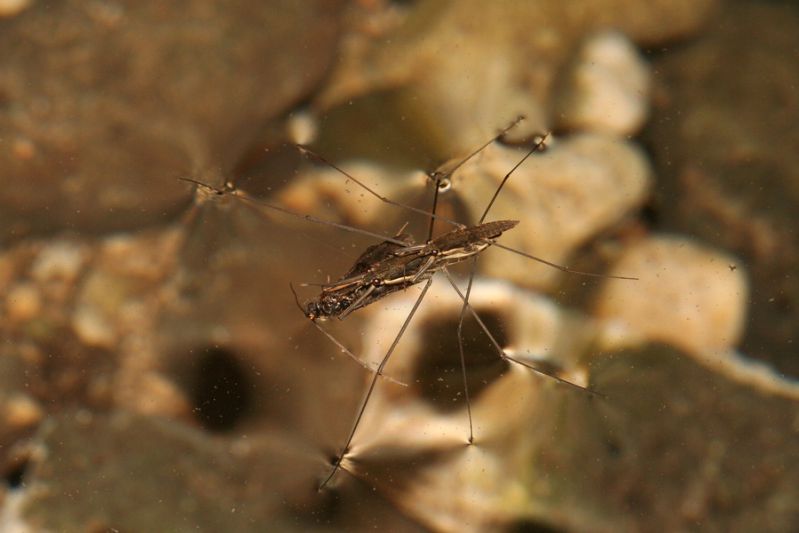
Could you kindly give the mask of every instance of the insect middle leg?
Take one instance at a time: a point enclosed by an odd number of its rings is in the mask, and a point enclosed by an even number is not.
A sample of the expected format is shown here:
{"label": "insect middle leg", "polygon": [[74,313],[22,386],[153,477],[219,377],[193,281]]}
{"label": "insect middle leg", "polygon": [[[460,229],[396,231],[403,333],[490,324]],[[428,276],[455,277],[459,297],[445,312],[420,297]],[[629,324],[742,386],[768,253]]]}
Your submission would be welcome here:
{"label": "insect middle leg", "polygon": [[466,367],[466,362],[463,341],[463,325],[473,282],[477,259],[475,255],[470,262],[470,274],[465,295],[459,317],[457,329],[457,337],[460,361],[463,385],[464,389],[464,395],[466,402],[469,425],[469,436],[468,441],[471,445],[474,440],[473,422]]}

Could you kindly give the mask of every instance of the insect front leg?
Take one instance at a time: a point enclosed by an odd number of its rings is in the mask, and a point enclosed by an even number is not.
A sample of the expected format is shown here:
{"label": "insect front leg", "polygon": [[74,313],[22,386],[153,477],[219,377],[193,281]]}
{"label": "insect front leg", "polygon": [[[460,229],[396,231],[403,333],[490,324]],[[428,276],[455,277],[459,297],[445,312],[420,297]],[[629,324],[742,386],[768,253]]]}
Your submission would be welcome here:
{"label": "insect front leg", "polygon": [[354,311],[361,307],[364,301],[375,291],[376,285],[372,283],[370,283],[367,289],[344,309],[337,317],[340,321],[344,319],[350,314]]}
{"label": "insect front leg", "polygon": [[416,273],[411,279],[412,284],[418,283],[431,267],[433,267],[436,262],[437,256],[435,255],[430,255]]}
{"label": "insect front leg", "polygon": [[375,374],[373,376],[353,425],[352,429],[345,444],[337,458],[334,462],[332,470],[319,486],[320,491],[329,483],[341,467],[342,461],[347,454],[355,434],[377,383],[378,377],[381,376],[383,371],[395,349],[417,311],[429,288],[432,282],[432,277],[426,283],[415,303],[389,348],[380,363]]}

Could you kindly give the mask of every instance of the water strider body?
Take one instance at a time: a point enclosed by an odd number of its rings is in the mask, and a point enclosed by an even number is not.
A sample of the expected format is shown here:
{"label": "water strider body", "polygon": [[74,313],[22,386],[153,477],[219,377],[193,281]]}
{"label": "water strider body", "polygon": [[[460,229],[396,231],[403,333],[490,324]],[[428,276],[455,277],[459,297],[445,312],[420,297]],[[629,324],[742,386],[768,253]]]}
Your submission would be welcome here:
{"label": "water strider body", "polygon": [[[402,234],[396,235],[395,240],[387,241],[369,247],[356,261],[353,267],[338,281],[324,285],[319,296],[302,306],[307,317],[312,320],[325,320],[333,317],[343,319],[351,313],[388,295],[425,281],[446,266],[463,261],[481,252],[494,243],[504,232],[516,226],[519,221],[509,220],[500,220],[452,230],[424,244],[416,245],[409,236]],[[399,245],[397,241],[407,242],[406,246]]]}

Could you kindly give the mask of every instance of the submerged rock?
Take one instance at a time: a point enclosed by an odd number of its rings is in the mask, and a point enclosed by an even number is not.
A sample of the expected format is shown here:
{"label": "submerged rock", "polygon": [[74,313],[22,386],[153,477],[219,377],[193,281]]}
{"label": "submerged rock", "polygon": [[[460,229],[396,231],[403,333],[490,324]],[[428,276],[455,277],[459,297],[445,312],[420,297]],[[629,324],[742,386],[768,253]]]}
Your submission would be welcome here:
{"label": "submerged rock", "polygon": [[751,307],[742,345],[744,351],[789,375],[799,377],[799,358],[796,354],[799,314],[799,238],[796,206],[799,202],[799,184],[797,180],[799,131],[795,126],[799,121],[799,72],[796,67],[796,51],[799,47],[799,15],[794,4],[744,2],[731,4],[702,38],[686,46],[655,58],[657,104],[646,136],[662,183],[655,203],[660,223],[667,231],[686,233],[735,254],[744,262],[751,279]]}
{"label": "submerged rock", "polygon": [[[72,228],[97,234],[167,222],[185,203],[184,189],[175,178],[212,165],[230,171],[265,121],[272,120],[310,91],[323,74],[333,56],[337,34],[337,2],[289,2],[278,0],[265,3],[198,1],[182,6],[175,4],[149,5],[127,0],[110,3],[88,3],[73,0],[54,3],[34,1],[23,13],[3,21],[0,44],[5,56],[0,71],[0,134],[4,149],[0,151],[0,240],[6,241],[23,235]],[[302,45],[296,44],[297,28],[303,28]]]}
{"label": "submerged rock", "polygon": [[595,316],[615,323],[651,341],[663,342],[697,354],[713,354],[731,350],[737,346],[743,334],[747,316],[749,289],[745,273],[737,260],[727,255],[706,248],[689,239],[673,236],[659,236],[650,238],[626,249],[610,273],[617,275],[634,276],[637,280],[607,280],[596,299]]}
{"label": "submerged rock", "polygon": [[558,86],[553,116],[555,127],[559,130],[583,130],[615,134],[621,136],[632,136],[638,132],[648,117],[650,96],[651,76],[648,65],[633,44],[620,33],[606,32],[589,37],[564,72]]}

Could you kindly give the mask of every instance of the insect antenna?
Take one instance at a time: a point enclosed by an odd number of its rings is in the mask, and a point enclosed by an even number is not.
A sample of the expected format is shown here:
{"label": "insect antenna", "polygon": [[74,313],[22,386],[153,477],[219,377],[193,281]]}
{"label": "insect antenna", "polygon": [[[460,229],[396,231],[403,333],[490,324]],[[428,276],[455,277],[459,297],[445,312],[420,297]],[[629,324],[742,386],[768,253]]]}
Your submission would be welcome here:
{"label": "insect antenna", "polygon": [[354,423],[344,446],[334,462],[332,470],[319,486],[320,491],[330,482],[333,477],[342,466],[342,462],[348,452],[353,439],[376,385],[378,377],[381,376],[383,371],[401,338],[406,330],[424,298],[432,282],[432,277],[425,284],[420,294],[393,341],[380,363],[370,382],[369,386],[360,407]]}

